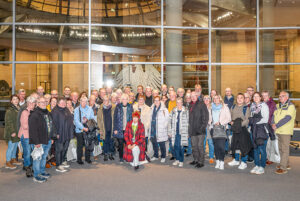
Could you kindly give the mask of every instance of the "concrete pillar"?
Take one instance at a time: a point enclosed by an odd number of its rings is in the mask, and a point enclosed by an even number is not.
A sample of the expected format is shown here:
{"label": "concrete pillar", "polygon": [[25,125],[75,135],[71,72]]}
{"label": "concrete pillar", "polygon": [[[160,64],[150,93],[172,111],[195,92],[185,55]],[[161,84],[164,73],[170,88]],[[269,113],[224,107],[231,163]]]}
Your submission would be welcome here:
{"label": "concrete pillar", "polygon": [[[268,33],[264,32],[261,36],[261,46],[262,56],[261,60],[264,62],[274,62],[275,60],[275,48],[274,33]],[[260,82],[261,80],[261,89],[264,90],[268,90],[273,97],[275,95],[274,84],[274,66],[264,66],[264,68],[260,69],[261,74]],[[261,23],[265,26],[273,26],[274,12],[274,4],[273,0],[269,1],[263,1],[262,7],[263,9],[262,16],[263,14],[263,23]]]}
{"label": "concrete pillar", "polygon": [[[102,87],[103,85],[103,64],[91,64],[91,72],[90,76],[91,82],[91,89],[98,89]],[[103,61],[103,52],[95,51],[91,51],[91,55],[92,61],[99,61],[97,62]]]}
{"label": "concrete pillar", "polygon": [[[221,38],[218,30],[216,30],[215,37],[215,46],[216,62],[219,63],[222,61],[221,58]],[[222,93],[222,78],[221,73],[222,75],[222,69],[221,65],[216,65],[216,89],[215,89],[218,93]]]}
{"label": "concrete pillar", "polygon": [[[183,60],[182,47],[182,30],[166,30],[166,40],[165,44],[166,48],[165,50],[166,52],[166,61],[169,62],[182,62]],[[166,25],[169,26],[182,26],[182,0],[166,0]],[[174,88],[183,87],[183,70],[181,65],[170,65],[166,66],[166,81],[168,86],[173,86],[176,87]]]}
{"label": "concrete pillar", "polygon": [[[63,90],[63,64],[58,64],[57,77],[57,89],[59,94],[62,94]],[[58,61],[63,61],[63,46],[61,43],[58,47]]]}

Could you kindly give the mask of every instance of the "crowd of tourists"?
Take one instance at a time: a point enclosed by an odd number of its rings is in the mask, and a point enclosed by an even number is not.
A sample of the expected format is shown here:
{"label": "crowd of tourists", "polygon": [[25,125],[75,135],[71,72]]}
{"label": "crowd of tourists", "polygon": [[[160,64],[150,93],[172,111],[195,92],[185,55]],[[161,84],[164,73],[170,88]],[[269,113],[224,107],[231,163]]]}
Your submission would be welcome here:
{"label": "crowd of tourists", "polygon": [[[202,87],[198,83],[192,91],[174,87],[163,84],[159,90],[150,87],[138,86],[136,95],[129,86],[117,90],[110,87],[105,87],[98,90],[92,90],[91,93],[71,91],[69,86],[64,87],[63,93],[59,95],[57,90],[52,90],[50,94],[45,94],[43,87],[39,86],[36,91],[26,97],[25,89],[20,89],[17,94],[10,96],[10,106],[5,113],[5,129],[4,136],[8,145],[6,153],[6,168],[15,169],[21,165],[27,177],[32,177],[35,182],[44,183],[51,175],[45,170],[54,166],[56,171],[62,173],[70,170],[73,161],[81,165],[92,165],[103,156],[103,162],[112,161],[122,164],[130,165],[137,171],[141,165],[149,163],[166,163],[166,160],[171,160],[173,166],[183,167],[185,158],[192,157],[188,165],[201,168],[206,164],[212,164],[217,170],[224,170],[225,166],[224,162],[225,156],[232,157],[226,166],[230,168],[235,166],[241,170],[245,170],[250,162],[255,164],[250,173],[259,175],[265,172],[266,165],[277,163],[275,174],[285,174],[291,168],[289,164],[289,144],[293,134],[296,111],[294,104],[289,100],[289,93],[285,91],[280,92],[277,105],[267,91],[255,92],[253,87],[248,87],[243,93],[239,93],[234,96],[231,89],[227,87],[224,98],[215,90],[210,91],[209,95],[202,94]],[[209,157],[206,163],[206,149]]]}

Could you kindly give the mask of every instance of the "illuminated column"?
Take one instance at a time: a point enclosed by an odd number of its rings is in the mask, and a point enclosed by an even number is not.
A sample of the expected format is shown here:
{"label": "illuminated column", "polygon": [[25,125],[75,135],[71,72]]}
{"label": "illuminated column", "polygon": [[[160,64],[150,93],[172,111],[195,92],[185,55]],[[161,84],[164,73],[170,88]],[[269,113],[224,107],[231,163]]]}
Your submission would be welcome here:
{"label": "illuminated column", "polygon": [[[272,62],[272,64],[275,60],[274,55],[275,57],[275,49],[274,42],[275,44],[274,37],[274,33],[270,32],[270,33],[265,32],[261,34],[262,40],[259,41],[261,41],[262,53],[262,57],[260,60],[264,62]],[[268,90],[273,97],[275,95],[274,86],[274,66],[263,66],[265,67],[260,69],[261,74],[261,85],[264,86],[260,88],[263,90]],[[269,26],[273,26],[274,12],[273,13],[274,6],[274,2],[272,1],[263,1],[263,24],[265,27]]]}
{"label": "illuminated column", "polygon": [[[166,61],[169,62],[182,62],[183,60],[182,49],[182,30],[172,30],[168,29],[170,30],[166,30],[166,43],[165,41],[166,49]],[[182,0],[166,0],[166,25],[169,26],[182,26]],[[183,70],[181,65],[170,65],[166,66],[166,81],[168,86],[174,86],[175,88],[182,87],[183,87]]]}

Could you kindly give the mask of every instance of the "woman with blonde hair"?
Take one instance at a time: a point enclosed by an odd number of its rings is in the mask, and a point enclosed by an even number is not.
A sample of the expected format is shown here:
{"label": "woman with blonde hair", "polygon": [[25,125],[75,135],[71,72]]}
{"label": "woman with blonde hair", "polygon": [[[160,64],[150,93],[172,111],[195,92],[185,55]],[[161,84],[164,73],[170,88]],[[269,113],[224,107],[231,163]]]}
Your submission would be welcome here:
{"label": "woman with blonde hair", "polygon": [[213,98],[213,102],[211,108],[211,120],[209,124],[210,124],[210,132],[213,139],[214,144],[214,148],[216,160],[216,164],[215,168],[218,169],[223,170],[224,168],[225,148],[225,144],[227,137],[226,132],[226,128],[227,124],[231,121],[231,115],[230,111],[228,107],[223,101],[220,95],[215,95]]}
{"label": "woman with blonde hair", "polygon": [[206,148],[206,141],[207,141],[209,148],[209,163],[212,164],[214,163],[214,147],[213,140],[209,131],[210,124],[212,120],[211,107],[212,107],[211,102],[211,97],[209,95],[205,95],[203,98],[203,100],[205,104],[207,107],[209,114],[209,118],[208,125],[206,131],[206,136],[204,142],[204,151]]}

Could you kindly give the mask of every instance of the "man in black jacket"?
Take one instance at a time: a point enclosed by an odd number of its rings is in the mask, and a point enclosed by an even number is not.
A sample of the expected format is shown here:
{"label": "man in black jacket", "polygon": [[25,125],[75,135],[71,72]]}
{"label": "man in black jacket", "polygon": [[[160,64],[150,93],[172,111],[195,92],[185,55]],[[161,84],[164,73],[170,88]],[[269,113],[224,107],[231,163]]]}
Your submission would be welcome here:
{"label": "man in black jacket", "polygon": [[206,106],[203,101],[198,101],[198,97],[196,92],[192,92],[191,95],[192,102],[190,104],[189,111],[190,109],[189,118],[189,135],[191,138],[192,148],[192,152],[194,160],[194,161],[189,164],[194,165],[195,165],[196,168],[200,168],[204,166],[204,158],[205,154],[204,147],[204,142],[206,130],[207,124],[208,126],[209,115],[208,110]]}
{"label": "man in black jacket", "polygon": [[46,108],[47,102],[43,96],[38,99],[37,105],[38,107],[30,114],[29,119],[29,144],[34,145],[35,149],[42,147],[43,149],[43,153],[41,157],[33,160],[33,166],[34,176],[33,180],[36,182],[42,183],[46,181],[51,175],[45,171],[46,159],[52,144],[51,136],[55,136],[55,129],[52,122],[52,117]]}
{"label": "man in black jacket", "polygon": [[69,145],[69,143],[73,135],[74,130],[73,117],[69,110],[66,107],[66,99],[64,98],[59,98],[58,101],[58,105],[53,109],[51,113],[53,118],[53,122],[55,126],[57,133],[57,139],[55,143],[55,147],[56,167],[56,171],[60,172],[64,172],[68,171],[64,168],[68,168],[70,167],[65,160],[66,155]]}

